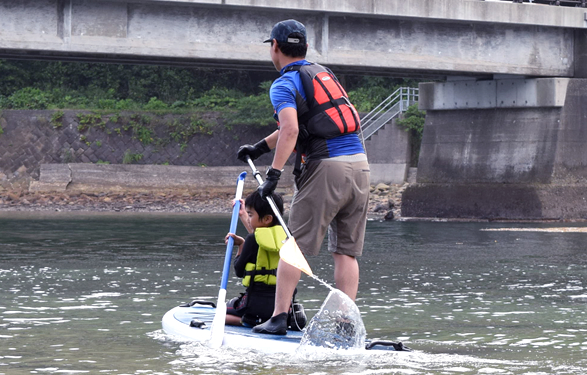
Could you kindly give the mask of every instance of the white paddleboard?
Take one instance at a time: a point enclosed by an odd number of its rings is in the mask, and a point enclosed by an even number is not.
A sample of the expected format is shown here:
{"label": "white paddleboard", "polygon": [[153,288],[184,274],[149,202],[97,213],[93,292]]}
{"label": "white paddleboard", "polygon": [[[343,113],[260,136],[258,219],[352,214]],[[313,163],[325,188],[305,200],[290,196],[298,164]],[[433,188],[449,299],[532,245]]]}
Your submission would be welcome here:
{"label": "white paddleboard", "polygon": [[[210,329],[217,308],[208,303],[204,304],[191,302],[191,304],[173,308],[164,315],[162,321],[163,330],[168,334],[184,340],[205,343],[210,337]],[[294,353],[297,349],[303,336],[303,332],[288,330],[287,336],[253,333],[251,328],[226,325],[223,339],[222,346],[237,349],[252,349],[267,353]],[[367,341],[367,347],[371,349],[395,351],[398,344],[392,343],[396,346],[384,342],[380,343]]]}

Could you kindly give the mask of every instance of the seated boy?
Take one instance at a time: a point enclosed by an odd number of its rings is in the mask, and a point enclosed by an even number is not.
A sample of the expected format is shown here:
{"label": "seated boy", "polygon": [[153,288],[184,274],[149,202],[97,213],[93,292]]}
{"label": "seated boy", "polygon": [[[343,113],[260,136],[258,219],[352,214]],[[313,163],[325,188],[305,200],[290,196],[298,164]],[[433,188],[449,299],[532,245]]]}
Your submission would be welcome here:
{"label": "seated boy", "polygon": [[[246,292],[228,302],[227,307],[226,324],[252,326],[262,323],[271,318],[273,312],[276,286],[276,272],[279,261],[279,250],[286,238],[286,234],[274,214],[267,200],[262,198],[258,191],[254,191],[243,201],[241,200],[240,218],[249,233],[245,239],[232,233],[226,236],[226,243],[231,236],[238,249],[234,266],[236,276],[243,278],[242,284],[247,287]],[[301,329],[305,326],[306,318],[301,305],[295,304],[299,311],[294,322],[292,322],[292,329]],[[278,194],[271,195],[281,215],[283,212],[283,200]]]}

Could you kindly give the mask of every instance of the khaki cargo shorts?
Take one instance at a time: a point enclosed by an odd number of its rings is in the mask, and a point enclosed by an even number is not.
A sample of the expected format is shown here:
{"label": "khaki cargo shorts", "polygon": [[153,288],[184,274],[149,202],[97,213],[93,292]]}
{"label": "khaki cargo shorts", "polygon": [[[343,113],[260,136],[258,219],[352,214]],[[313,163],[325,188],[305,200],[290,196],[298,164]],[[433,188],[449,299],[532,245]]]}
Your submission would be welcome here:
{"label": "khaki cargo shorts", "polygon": [[370,173],[366,155],[361,154],[311,161],[307,163],[302,174],[296,182],[296,190],[291,205],[288,225],[302,252],[307,255],[317,255],[319,251],[327,230],[329,234],[329,251],[350,256],[361,256],[363,247],[370,187]]}

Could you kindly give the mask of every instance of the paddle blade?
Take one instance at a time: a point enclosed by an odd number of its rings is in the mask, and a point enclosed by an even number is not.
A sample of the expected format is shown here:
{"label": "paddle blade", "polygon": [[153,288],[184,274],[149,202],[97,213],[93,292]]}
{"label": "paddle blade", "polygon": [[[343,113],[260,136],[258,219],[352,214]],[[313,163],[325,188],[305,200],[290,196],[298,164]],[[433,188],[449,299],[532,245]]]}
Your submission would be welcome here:
{"label": "paddle blade", "polygon": [[220,348],[223,342],[226,314],[226,304],[225,300],[226,296],[226,290],[221,289],[218,296],[216,312],[211,327],[210,338],[208,342],[208,346],[212,348]]}
{"label": "paddle blade", "polygon": [[308,275],[313,276],[312,270],[306,260],[298,246],[293,237],[289,237],[283,245],[280,250],[280,258],[287,263],[297,268]]}

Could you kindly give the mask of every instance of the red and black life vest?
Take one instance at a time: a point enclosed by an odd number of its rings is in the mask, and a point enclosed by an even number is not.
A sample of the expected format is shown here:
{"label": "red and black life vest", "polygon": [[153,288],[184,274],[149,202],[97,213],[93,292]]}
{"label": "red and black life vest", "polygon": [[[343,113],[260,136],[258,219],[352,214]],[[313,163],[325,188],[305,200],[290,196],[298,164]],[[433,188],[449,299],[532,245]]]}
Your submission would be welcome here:
{"label": "red and black life vest", "polygon": [[306,96],[306,102],[298,106],[298,120],[300,127],[304,127],[310,135],[328,139],[344,134],[356,132],[360,129],[360,120],[356,110],[349,100],[347,94],[334,74],[329,69],[318,64],[313,63],[309,65],[295,65],[287,67],[285,71],[299,71],[301,80]]}

